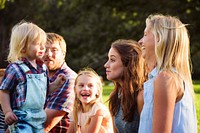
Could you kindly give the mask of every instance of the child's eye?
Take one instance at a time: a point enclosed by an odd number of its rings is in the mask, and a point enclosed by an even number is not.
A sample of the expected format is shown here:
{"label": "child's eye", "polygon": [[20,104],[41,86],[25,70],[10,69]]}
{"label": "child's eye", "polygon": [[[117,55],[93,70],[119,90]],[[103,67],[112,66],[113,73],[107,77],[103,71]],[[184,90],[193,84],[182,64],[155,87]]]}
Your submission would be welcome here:
{"label": "child's eye", "polygon": [[40,43],[36,43],[33,45],[40,45]]}
{"label": "child's eye", "polygon": [[79,84],[79,87],[83,87],[84,85],[83,84]]}
{"label": "child's eye", "polygon": [[89,84],[88,87],[91,88],[93,87],[93,84]]}

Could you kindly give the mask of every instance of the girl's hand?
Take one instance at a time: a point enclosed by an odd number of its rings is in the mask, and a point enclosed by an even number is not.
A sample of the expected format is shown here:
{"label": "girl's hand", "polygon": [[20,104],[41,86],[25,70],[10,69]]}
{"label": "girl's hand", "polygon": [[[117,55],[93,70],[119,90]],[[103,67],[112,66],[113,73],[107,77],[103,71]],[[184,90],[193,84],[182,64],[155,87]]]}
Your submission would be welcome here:
{"label": "girl's hand", "polygon": [[10,111],[6,113],[5,116],[5,124],[7,125],[11,125],[18,120],[17,116],[11,111]]}

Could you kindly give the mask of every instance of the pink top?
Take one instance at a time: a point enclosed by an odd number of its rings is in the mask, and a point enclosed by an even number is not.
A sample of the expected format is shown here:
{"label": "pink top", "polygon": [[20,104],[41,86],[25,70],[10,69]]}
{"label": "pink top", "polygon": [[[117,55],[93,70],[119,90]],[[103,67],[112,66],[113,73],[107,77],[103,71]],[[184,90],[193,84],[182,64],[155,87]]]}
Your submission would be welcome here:
{"label": "pink top", "polygon": [[95,116],[97,111],[100,110],[104,110],[101,112],[105,112],[103,114],[103,118],[100,129],[99,133],[113,133],[113,128],[112,119],[109,111],[107,107],[102,103],[95,103],[90,111],[85,113],[79,112],[78,115],[78,125],[80,128],[81,133],[86,133],[86,130],[88,125],[90,121],[89,121],[92,116]]}

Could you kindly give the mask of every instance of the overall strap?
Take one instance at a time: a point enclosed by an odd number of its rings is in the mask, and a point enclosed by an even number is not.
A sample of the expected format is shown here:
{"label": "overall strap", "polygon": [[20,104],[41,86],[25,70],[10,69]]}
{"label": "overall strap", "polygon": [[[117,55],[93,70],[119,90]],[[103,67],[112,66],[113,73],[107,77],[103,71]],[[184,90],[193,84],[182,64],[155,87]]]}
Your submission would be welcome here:
{"label": "overall strap", "polygon": [[30,71],[29,67],[26,65],[21,61],[18,61],[15,63],[19,65],[18,66],[22,69],[24,73],[28,73],[26,72]]}

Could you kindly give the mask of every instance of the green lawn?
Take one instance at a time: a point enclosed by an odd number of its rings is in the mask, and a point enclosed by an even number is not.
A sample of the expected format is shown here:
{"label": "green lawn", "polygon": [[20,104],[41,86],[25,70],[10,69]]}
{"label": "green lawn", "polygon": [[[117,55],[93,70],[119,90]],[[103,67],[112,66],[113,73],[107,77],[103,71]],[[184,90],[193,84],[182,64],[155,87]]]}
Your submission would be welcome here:
{"label": "green lawn", "polygon": [[[194,81],[195,98],[196,111],[197,115],[198,125],[198,132],[200,133],[200,81]],[[108,102],[106,102],[109,96],[111,91],[112,91],[113,87],[112,85],[108,86],[110,85],[106,85],[104,86],[103,87],[103,100],[107,106],[108,104]]]}
{"label": "green lawn", "polygon": [[107,105],[108,107],[108,101],[107,101],[112,90],[113,90],[113,86],[106,85],[104,86],[103,87],[103,100],[106,106]]}
{"label": "green lawn", "polygon": [[198,125],[198,133],[200,133],[200,81],[194,81],[194,85],[195,95],[195,103],[196,107],[197,119],[198,123],[197,121]]}

